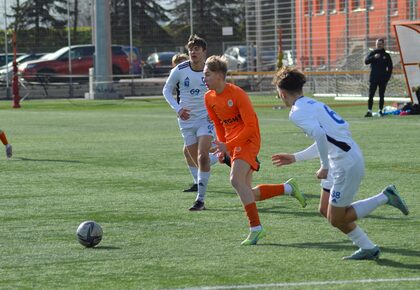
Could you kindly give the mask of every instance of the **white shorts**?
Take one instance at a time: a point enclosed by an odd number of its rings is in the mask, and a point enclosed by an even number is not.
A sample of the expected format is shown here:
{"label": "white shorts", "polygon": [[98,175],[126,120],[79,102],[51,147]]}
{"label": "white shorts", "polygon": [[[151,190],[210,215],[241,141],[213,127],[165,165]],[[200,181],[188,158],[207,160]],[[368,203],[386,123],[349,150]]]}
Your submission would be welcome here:
{"label": "white shorts", "polygon": [[329,204],[336,207],[346,207],[351,204],[359,189],[360,184],[363,178],[365,170],[364,167],[364,161],[363,156],[357,144],[353,144],[351,150],[342,155],[344,157],[337,160],[330,160],[330,172],[329,176],[332,180],[327,179],[326,184],[328,187],[328,182],[332,182],[331,192],[330,193]]}
{"label": "white shorts", "polygon": [[333,178],[331,172],[333,171],[329,170],[328,173],[327,179],[322,179],[320,185],[324,191],[325,190],[330,191],[332,187],[333,183]]}
{"label": "white shorts", "polygon": [[189,146],[198,143],[198,137],[203,136],[210,136],[214,137],[215,136],[214,129],[214,124],[210,121],[207,119],[202,119],[195,121],[193,125],[187,128],[180,128],[181,132],[181,134],[183,137],[185,146]]}

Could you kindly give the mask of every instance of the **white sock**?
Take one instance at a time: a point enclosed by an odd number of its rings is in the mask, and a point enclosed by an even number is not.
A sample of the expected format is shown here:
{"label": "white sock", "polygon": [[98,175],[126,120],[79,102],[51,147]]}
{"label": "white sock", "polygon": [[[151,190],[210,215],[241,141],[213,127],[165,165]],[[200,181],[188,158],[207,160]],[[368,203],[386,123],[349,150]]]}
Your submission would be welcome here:
{"label": "white sock", "polygon": [[356,228],[354,230],[347,234],[347,235],[350,239],[356,245],[360,248],[365,249],[373,249],[375,246],[372,242],[368,237],[366,233],[358,226],[356,226]]}
{"label": "white sock", "polygon": [[199,170],[198,173],[198,191],[197,195],[196,200],[204,201],[208,183],[210,175],[210,171],[208,172],[203,172]]}
{"label": "white sock", "polygon": [[194,181],[194,184],[197,184],[198,183],[197,179],[198,181],[198,169],[197,167],[189,166],[189,169]]}
{"label": "white sock", "polygon": [[354,209],[358,218],[359,219],[363,218],[366,216],[378,207],[385,204],[388,200],[388,199],[385,194],[381,193],[372,197],[362,200],[357,201],[351,204],[351,205]]}
{"label": "white sock", "polygon": [[291,185],[287,183],[284,183],[284,190],[285,194],[289,194],[290,195],[292,193],[293,189]]}
{"label": "white sock", "polygon": [[250,231],[255,232],[253,231],[258,231],[262,230],[262,226],[260,225],[254,227],[250,227]]}
{"label": "white sock", "polygon": [[211,153],[209,153],[210,163],[211,166],[217,163],[218,162],[218,158],[215,154]]}

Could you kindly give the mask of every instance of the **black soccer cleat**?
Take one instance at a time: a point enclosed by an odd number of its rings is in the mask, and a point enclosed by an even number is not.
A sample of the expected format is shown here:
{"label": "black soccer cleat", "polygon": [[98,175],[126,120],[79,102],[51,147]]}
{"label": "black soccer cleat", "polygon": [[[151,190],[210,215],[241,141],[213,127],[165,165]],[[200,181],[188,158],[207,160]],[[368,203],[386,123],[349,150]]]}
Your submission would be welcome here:
{"label": "black soccer cleat", "polygon": [[193,206],[188,209],[191,211],[199,211],[207,209],[205,207],[205,206],[204,202],[199,200],[196,200],[193,205]]}
{"label": "black soccer cleat", "polygon": [[198,184],[193,184],[190,188],[184,189],[183,192],[197,192],[198,190]]}

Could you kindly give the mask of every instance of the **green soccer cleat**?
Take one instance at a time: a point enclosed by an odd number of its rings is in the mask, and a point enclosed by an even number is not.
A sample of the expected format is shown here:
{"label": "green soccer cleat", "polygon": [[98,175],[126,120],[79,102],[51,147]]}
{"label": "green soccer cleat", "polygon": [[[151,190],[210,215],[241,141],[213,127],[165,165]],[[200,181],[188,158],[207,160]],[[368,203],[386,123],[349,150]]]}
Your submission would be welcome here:
{"label": "green soccer cleat", "polygon": [[265,230],[263,229],[256,231],[250,231],[249,235],[248,236],[241,244],[242,245],[256,245],[259,240],[265,236]]}
{"label": "green soccer cleat", "polygon": [[292,191],[291,196],[295,197],[299,202],[304,209],[307,205],[306,198],[302,192],[301,192],[295,179],[293,178],[292,178],[285,182],[285,183],[289,184],[292,188]]}
{"label": "green soccer cleat", "polygon": [[352,255],[345,257],[341,258],[344,260],[377,260],[379,257],[381,253],[381,252],[378,246],[373,247],[375,248],[369,249],[361,249],[361,248],[353,253]]}
{"label": "green soccer cleat", "polygon": [[404,215],[408,215],[409,211],[407,206],[405,202],[400,196],[395,186],[396,185],[390,185],[384,189],[383,192],[386,195],[388,199],[387,204],[392,206],[400,210]]}

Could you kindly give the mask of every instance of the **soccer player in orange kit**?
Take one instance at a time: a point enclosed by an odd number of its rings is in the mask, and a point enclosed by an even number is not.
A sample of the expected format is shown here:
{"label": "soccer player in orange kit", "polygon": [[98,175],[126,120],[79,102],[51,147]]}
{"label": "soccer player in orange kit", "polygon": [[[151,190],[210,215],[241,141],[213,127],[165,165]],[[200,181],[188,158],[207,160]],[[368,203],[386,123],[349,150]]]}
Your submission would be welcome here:
{"label": "soccer player in orange kit", "polygon": [[223,57],[212,56],[207,59],[204,69],[204,80],[209,90],[205,95],[205,102],[208,113],[215,126],[217,137],[215,144],[217,148],[216,152],[221,160],[226,155],[230,156],[232,163],[230,175],[230,182],[240,198],[249,222],[250,232],[247,238],[243,241],[241,245],[254,245],[266,234],[260,222],[256,201],[260,201],[280,195],[289,194],[295,197],[304,208],[306,204],[306,199],[299,189],[295,180],[291,179],[283,184],[261,184],[252,188],[252,173],[259,170],[259,162],[257,158],[260,148],[260,135],[258,119],[248,95],[240,88],[230,83],[226,83],[227,63]]}

